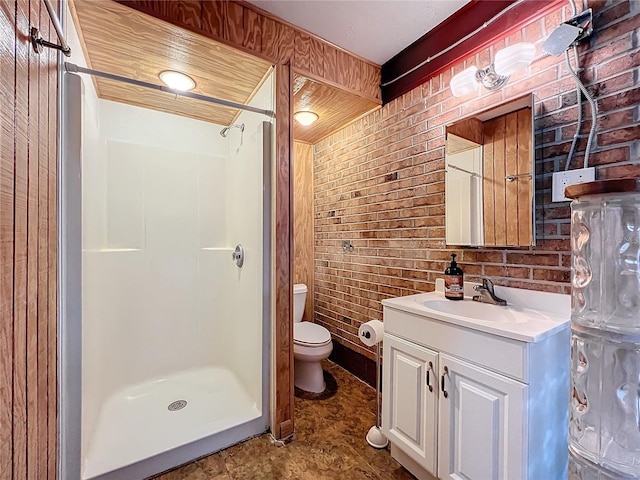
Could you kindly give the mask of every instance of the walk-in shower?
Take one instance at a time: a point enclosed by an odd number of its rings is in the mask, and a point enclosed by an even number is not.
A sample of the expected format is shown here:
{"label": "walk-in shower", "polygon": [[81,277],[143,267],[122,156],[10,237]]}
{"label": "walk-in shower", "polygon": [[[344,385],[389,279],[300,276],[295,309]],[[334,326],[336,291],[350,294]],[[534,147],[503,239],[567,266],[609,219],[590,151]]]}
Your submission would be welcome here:
{"label": "walk-in shower", "polygon": [[[97,98],[90,77],[65,72],[63,95],[62,226],[63,311],[61,328],[62,392],[62,479],[140,480],[267,430],[269,414],[270,256],[271,117],[253,112],[241,112],[223,139],[220,125]],[[252,105],[273,109],[273,80],[266,80],[252,99]],[[241,243],[244,262],[239,266],[233,253]]]}

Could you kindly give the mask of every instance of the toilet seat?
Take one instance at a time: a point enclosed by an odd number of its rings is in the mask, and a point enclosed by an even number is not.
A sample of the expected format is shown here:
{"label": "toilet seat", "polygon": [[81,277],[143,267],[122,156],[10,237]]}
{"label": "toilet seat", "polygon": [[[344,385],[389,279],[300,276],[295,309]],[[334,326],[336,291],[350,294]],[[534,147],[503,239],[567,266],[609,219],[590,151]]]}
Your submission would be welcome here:
{"label": "toilet seat", "polygon": [[331,334],[327,329],[314,323],[307,321],[294,324],[294,343],[299,345],[319,347],[331,343]]}

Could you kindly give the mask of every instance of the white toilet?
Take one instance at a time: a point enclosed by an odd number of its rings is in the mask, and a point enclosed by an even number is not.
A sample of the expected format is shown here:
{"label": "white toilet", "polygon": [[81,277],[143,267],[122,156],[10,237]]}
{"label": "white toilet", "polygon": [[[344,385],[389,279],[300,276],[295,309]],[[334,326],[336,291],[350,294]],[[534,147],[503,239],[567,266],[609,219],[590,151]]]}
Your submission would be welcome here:
{"label": "white toilet", "polygon": [[307,286],[303,284],[294,284],[294,383],[296,387],[308,392],[319,393],[324,391],[326,387],[322,370],[321,361],[329,357],[333,347],[330,333],[326,328],[311,322],[302,322],[307,292]]}

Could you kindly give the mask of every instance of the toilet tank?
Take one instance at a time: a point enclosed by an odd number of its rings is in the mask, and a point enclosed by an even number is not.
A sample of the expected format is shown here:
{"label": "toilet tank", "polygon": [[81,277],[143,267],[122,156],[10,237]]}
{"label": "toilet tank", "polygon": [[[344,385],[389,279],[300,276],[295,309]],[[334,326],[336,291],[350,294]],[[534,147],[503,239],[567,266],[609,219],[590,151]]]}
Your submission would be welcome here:
{"label": "toilet tank", "polygon": [[307,291],[307,286],[304,284],[294,284],[294,323],[301,322],[304,313]]}

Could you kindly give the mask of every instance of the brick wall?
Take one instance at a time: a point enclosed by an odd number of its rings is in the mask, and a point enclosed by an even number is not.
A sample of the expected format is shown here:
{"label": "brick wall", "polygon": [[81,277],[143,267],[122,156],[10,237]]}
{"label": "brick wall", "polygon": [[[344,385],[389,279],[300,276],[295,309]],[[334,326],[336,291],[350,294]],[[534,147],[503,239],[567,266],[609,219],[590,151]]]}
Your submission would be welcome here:
{"label": "brick wall", "polygon": [[[371,359],[374,350],[364,348],[357,339],[357,329],[362,322],[382,316],[381,299],[434,290],[434,280],[442,275],[452,252],[456,252],[467,279],[473,282],[486,275],[500,285],[565,293],[570,292],[569,203],[551,203],[551,172],[562,169],[576,128],[577,111],[575,86],[562,57],[545,57],[513,76],[505,88],[492,93],[485,90],[459,99],[452,96],[449,87],[451,76],[472,64],[484,67],[501,47],[521,41],[536,42],[539,53],[541,43],[569,13],[568,7],[552,13],[431,79],[426,83],[315,145],[314,156],[315,226],[315,320],[330,330],[335,341]],[[535,93],[537,246],[529,248],[447,248],[444,239],[444,125],[530,92]],[[591,2],[596,30],[589,44],[580,48],[582,76],[590,91],[595,95],[599,108],[597,136],[589,164],[597,168],[597,179],[640,175],[640,90],[638,83],[640,60],[640,1]],[[581,140],[572,168],[582,166],[585,140]],[[583,133],[589,133],[590,111],[585,100]],[[350,238],[356,250],[343,254],[340,242]]]}

